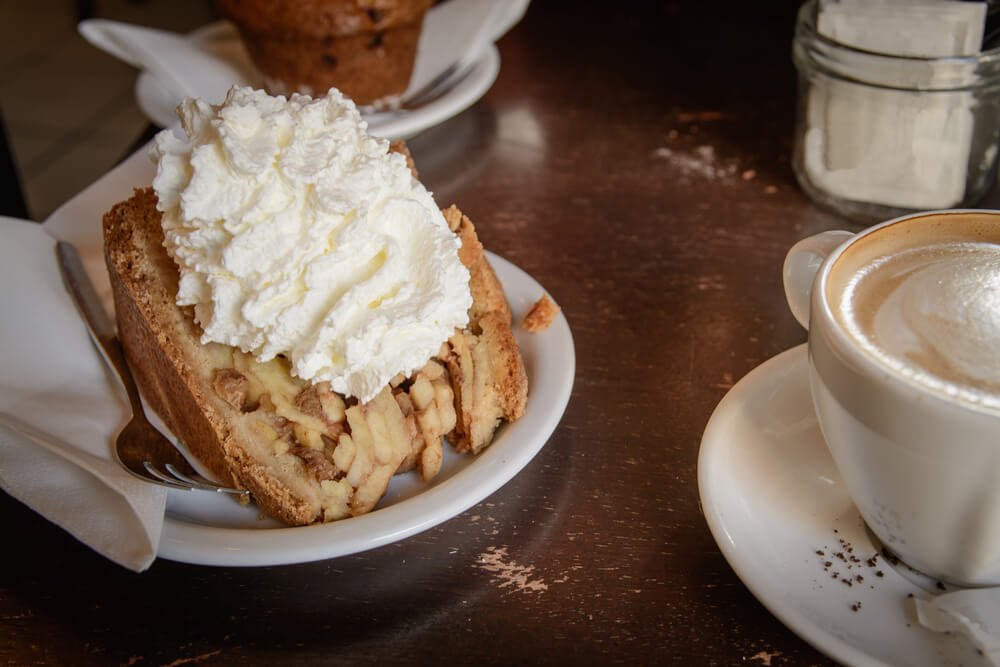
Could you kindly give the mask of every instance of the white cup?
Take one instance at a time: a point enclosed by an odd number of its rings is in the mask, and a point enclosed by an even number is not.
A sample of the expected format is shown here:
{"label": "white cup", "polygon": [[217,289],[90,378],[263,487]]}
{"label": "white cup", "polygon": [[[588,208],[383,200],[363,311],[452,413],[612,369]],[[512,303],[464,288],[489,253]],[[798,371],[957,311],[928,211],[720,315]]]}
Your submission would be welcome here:
{"label": "white cup", "polygon": [[[912,567],[936,578],[962,585],[1000,585],[1000,392],[981,377],[1000,369],[1000,261],[989,261],[994,245],[1000,259],[1000,211],[937,211],[900,217],[855,234],[839,231],[822,233],[799,242],[787,254],[784,266],[785,292],[792,313],[809,332],[809,375],[813,402],[824,438],[848,491],[864,520],[885,546]],[[965,264],[957,269],[917,248],[936,243],[982,244],[983,255],[963,255],[962,245],[943,254]],[[932,354],[908,347],[927,329],[939,348]],[[941,373],[912,359],[935,359],[948,356]],[[949,322],[973,314],[973,324]],[[967,357],[983,362],[969,365]],[[863,332],[870,325],[872,339]],[[978,332],[967,342],[968,331]]]}

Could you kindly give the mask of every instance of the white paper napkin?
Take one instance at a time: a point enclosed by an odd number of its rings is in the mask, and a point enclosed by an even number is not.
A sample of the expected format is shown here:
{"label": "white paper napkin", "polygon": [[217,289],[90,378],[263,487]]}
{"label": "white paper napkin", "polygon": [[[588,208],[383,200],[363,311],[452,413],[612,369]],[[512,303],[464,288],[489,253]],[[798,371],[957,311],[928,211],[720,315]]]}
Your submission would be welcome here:
{"label": "white paper napkin", "polygon": [[[432,8],[428,12],[423,25],[416,58],[408,92],[420,89],[453,63],[471,61],[489,44],[499,37],[510,26],[502,27],[511,20],[507,13],[509,9],[507,2],[494,0],[452,0]],[[509,2],[509,5],[526,5],[526,2]]]}
{"label": "white paper napkin", "polygon": [[946,593],[927,599],[914,599],[920,624],[932,630],[966,636],[984,655],[993,665],[1000,665],[1000,588],[984,588],[980,589],[964,589]]}
{"label": "white paper napkin", "polygon": [[114,435],[127,418],[128,408],[121,390],[99,356],[74,305],[64,288],[54,255],[55,239],[39,224],[0,217],[0,299],[7,314],[0,322],[0,367],[4,368],[0,388],[0,487],[95,550],[123,566],[141,572],[155,560],[165,509],[166,489],[134,479],[113,461],[111,451]]}
{"label": "white paper napkin", "polygon": [[979,54],[982,43],[988,3],[956,0],[824,0],[817,18],[817,29],[819,33],[838,43],[865,50],[902,56],[931,57],[947,57]]}
{"label": "white paper napkin", "polygon": [[130,64],[153,74],[178,102],[186,97],[196,97],[218,105],[224,100],[226,92],[234,83],[253,83],[257,76],[241,42],[237,39],[197,42],[179,34],[105,19],[89,19],[79,23],[78,30],[90,43]]}

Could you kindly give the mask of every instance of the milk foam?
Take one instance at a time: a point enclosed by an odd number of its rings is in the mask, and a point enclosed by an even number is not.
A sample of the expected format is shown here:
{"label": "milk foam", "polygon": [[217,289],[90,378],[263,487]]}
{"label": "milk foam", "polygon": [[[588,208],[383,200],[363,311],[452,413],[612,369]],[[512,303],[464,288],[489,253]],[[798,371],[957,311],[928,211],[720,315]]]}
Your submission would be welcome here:
{"label": "milk foam", "polygon": [[845,326],[864,348],[888,366],[933,390],[966,402],[1000,409],[1000,245],[973,241],[955,241],[920,247],[877,260],[863,269],[847,285],[841,305]]}

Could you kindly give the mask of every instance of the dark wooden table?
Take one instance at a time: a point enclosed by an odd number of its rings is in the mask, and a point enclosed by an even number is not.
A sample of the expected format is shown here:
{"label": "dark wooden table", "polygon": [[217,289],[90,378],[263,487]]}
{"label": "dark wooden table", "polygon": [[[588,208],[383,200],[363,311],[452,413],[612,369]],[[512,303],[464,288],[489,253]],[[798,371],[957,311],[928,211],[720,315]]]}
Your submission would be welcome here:
{"label": "dark wooden table", "polygon": [[[783,254],[799,237],[850,224],[815,208],[798,189],[789,166],[796,79],[789,55],[796,2],[650,3],[565,2],[535,0],[523,22],[500,41],[502,71],[489,93],[465,113],[409,141],[423,179],[442,205],[456,201],[477,224],[484,245],[528,271],[548,289],[568,317],[576,343],[577,367],[573,394],[562,422],[541,452],[519,475],[478,506],[426,532],[389,546],[334,560],[282,567],[211,568],[160,561],[139,575],[110,563],[7,496],[0,497],[5,532],[0,579],[0,661],[7,664],[148,665],[395,663],[536,664],[817,664],[827,660],[775,619],[742,584],[716,547],[700,507],[695,467],[703,428],[726,390],[758,364],[806,339],[784,304],[780,273]],[[501,554],[509,579],[483,565],[484,554]]]}

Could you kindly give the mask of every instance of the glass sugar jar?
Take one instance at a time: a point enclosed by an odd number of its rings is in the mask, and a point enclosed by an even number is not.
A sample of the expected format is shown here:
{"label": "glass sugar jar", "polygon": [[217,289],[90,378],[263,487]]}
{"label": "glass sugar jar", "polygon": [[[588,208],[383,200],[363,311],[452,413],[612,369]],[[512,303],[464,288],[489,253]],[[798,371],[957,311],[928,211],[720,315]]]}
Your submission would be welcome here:
{"label": "glass sugar jar", "polygon": [[1000,49],[987,50],[975,55],[947,57],[895,56],[861,50],[834,41],[817,32],[818,0],[809,0],[799,10],[793,45],[793,58],[799,80],[793,159],[795,176],[806,193],[818,204],[858,222],[873,223],[920,210],[970,207],[980,200],[995,183],[1000,125]]}

